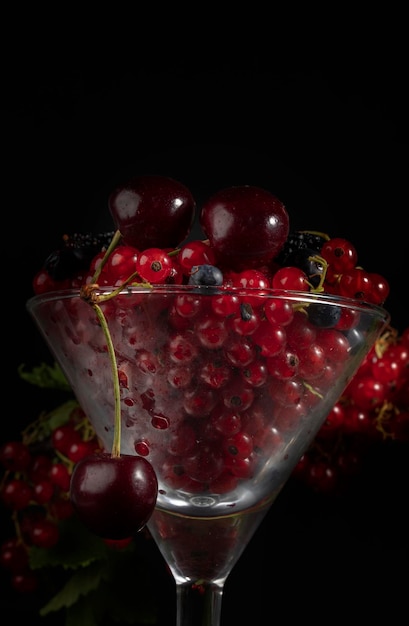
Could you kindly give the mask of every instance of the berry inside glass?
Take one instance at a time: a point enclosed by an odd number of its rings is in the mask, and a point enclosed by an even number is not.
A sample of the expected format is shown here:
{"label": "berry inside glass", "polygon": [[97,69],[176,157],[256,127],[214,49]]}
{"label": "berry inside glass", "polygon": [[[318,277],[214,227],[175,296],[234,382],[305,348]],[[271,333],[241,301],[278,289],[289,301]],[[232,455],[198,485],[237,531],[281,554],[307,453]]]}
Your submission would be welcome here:
{"label": "berry inside glass", "polygon": [[[219,626],[224,583],[266,513],[334,405],[390,318],[383,308],[343,297],[274,289],[193,285],[157,285],[149,287],[130,286],[100,305],[114,346],[121,413],[121,455],[140,455],[152,464],[158,480],[156,507],[147,524],[177,583],[177,626],[198,623]],[[28,309],[94,427],[106,451],[111,451],[114,434],[115,395],[106,339],[94,310],[82,297],[78,289],[40,294],[28,301]],[[350,325],[344,323],[337,329],[339,319],[350,319]],[[98,293],[103,296],[109,289],[100,288]]]}

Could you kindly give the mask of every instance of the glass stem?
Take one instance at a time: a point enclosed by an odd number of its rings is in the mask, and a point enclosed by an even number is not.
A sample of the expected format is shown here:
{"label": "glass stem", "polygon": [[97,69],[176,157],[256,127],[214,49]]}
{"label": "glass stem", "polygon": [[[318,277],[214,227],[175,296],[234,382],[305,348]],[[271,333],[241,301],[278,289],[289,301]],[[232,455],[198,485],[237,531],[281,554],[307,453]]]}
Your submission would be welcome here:
{"label": "glass stem", "polygon": [[177,610],[176,626],[220,626],[222,603],[223,587],[214,583],[206,582],[194,586],[190,583],[177,584],[176,588]]}

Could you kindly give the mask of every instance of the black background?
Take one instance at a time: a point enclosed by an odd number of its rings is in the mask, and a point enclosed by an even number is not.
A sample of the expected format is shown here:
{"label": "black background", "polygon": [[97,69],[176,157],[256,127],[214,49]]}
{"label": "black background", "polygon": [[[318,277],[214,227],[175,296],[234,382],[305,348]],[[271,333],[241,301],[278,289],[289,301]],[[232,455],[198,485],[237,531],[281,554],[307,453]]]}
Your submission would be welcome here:
{"label": "black background", "polygon": [[[27,19],[24,30],[14,17],[12,35],[6,42],[2,59],[1,123],[3,254],[3,378],[4,400],[2,440],[15,435],[54,399],[22,383],[17,374],[18,364],[36,365],[48,355],[25,309],[33,275],[65,232],[111,229],[106,197],[118,181],[134,173],[158,173],[172,176],[189,186],[199,205],[209,194],[232,184],[256,184],[271,190],[285,203],[294,228],[314,229],[351,239],[358,251],[361,266],[386,276],[392,289],[386,305],[399,332],[408,326],[406,296],[408,281],[407,237],[408,124],[406,82],[407,43],[399,31],[399,16],[376,25],[364,21],[347,30],[333,18],[326,22],[323,40],[309,26],[293,32],[291,23],[283,35],[279,22],[265,24],[263,16],[238,30],[233,23],[222,28],[217,19],[199,35],[199,20],[190,28],[168,29],[164,18],[159,32],[155,19],[134,21],[125,33],[120,20],[101,32],[93,21],[77,31],[73,26],[62,34],[63,17],[52,16],[52,27],[40,30]],[[292,620],[314,616],[315,623],[333,623],[352,614],[364,619],[382,615],[393,625],[405,607],[405,584],[401,572],[408,563],[406,448],[373,459],[364,475],[340,501],[315,496],[292,484],[285,489],[226,584],[223,623],[271,623],[277,614]],[[158,561],[158,587],[171,608],[163,611],[163,624],[173,624],[173,591]],[[32,615],[12,598],[14,611]]]}

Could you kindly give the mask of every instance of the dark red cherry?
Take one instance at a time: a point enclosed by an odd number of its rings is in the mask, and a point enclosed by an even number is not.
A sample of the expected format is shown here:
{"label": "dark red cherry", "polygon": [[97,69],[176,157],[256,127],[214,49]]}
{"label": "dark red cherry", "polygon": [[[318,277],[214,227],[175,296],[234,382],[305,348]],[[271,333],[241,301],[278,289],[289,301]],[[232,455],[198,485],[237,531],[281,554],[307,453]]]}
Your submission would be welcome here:
{"label": "dark red cherry", "polygon": [[205,202],[202,208],[200,216],[200,224],[216,253],[218,261],[235,270],[254,268],[266,264],[276,257],[282,248],[287,238],[289,231],[289,216],[283,203],[270,192],[258,187],[247,185],[226,188],[216,193]]}
{"label": "dark red cherry", "polygon": [[125,244],[143,250],[151,247],[168,248],[175,248],[184,241],[189,233],[193,223],[195,208],[195,201],[190,191],[181,183],[169,177],[157,175],[140,175],[129,180],[124,184],[117,187],[110,195],[108,201],[109,209],[116,227],[121,233]]}
{"label": "dark red cherry", "polygon": [[79,461],[75,466],[71,476],[70,495],[71,501],[80,519],[87,528],[97,535],[106,539],[117,540],[126,538],[136,533],[144,527],[153,512],[156,502],[158,487],[156,474],[152,466],[144,457],[125,455],[114,457],[107,453],[101,453],[88,456]]}

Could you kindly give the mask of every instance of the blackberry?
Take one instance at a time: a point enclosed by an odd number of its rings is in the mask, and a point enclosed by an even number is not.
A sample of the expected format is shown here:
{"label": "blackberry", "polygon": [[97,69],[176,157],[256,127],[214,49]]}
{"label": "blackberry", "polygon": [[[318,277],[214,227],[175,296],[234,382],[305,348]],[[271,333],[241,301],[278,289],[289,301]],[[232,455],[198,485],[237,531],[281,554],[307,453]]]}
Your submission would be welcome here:
{"label": "blackberry", "polygon": [[87,270],[92,259],[97,254],[108,247],[114,235],[114,231],[96,234],[92,233],[75,233],[71,235],[63,235],[63,245],[49,254],[44,263],[43,267],[54,280],[59,281],[72,277],[79,272],[83,270]]}
{"label": "blackberry", "polygon": [[287,256],[287,266],[293,266],[299,268],[307,275],[309,283],[316,289],[322,283],[325,278],[327,264],[325,260],[321,257],[318,252],[313,249],[307,248],[303,248],[301,249],[297,249]]}
{"label": "blackberry", "polygon": [[327,234],[314,231],[306,231],[294,231],[289,234],[283,247],[275,260],[280,266],[288,266],[292,265],[291,258],[299,251],[307,249],[312,250],[316,254],[320,252],[323,244],[331,238]]}

